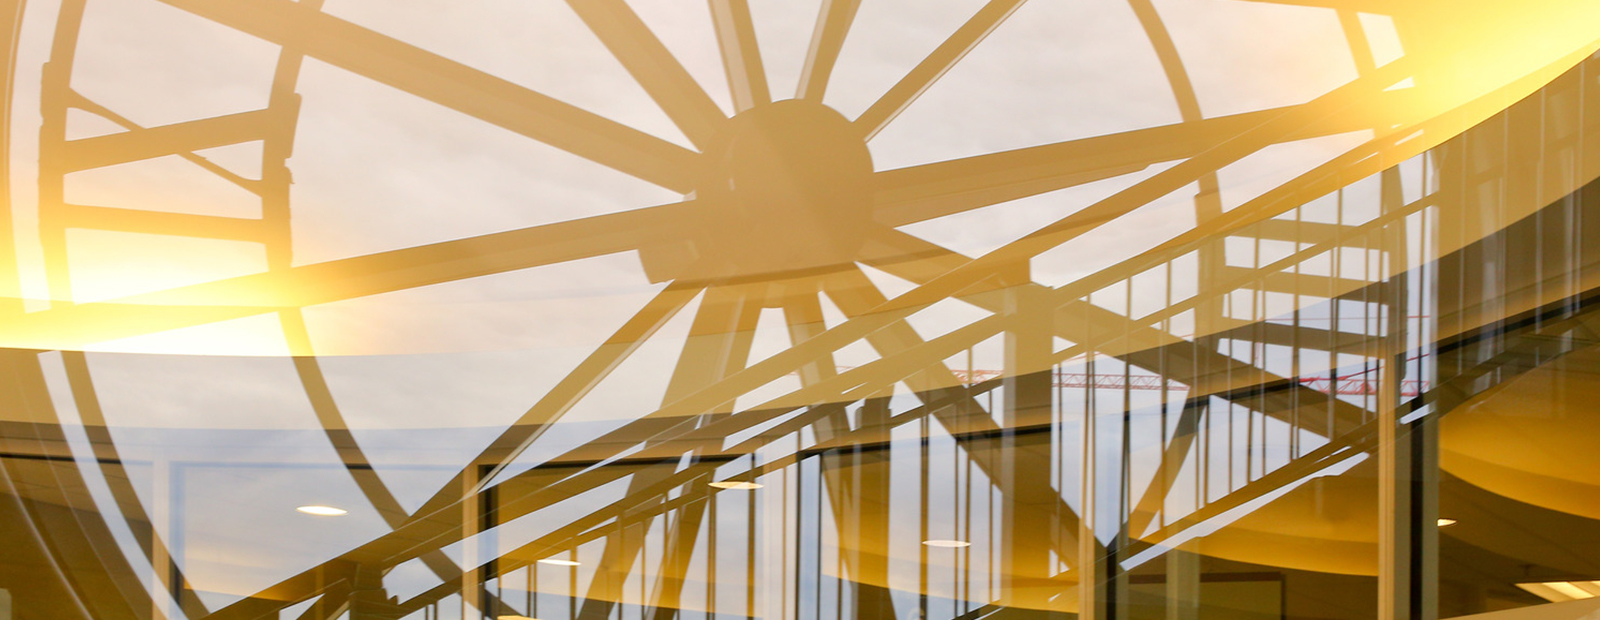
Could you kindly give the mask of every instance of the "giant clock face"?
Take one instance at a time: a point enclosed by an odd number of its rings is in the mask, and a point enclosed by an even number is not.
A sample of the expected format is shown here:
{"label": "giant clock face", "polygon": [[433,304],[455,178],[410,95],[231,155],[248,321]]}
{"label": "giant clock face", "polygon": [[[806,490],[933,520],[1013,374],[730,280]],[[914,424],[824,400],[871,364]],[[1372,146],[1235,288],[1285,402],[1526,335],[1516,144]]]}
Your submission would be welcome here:
{"label": "giant clock face", "polygon": [[[704,490],[704,478],[764,481],[772,493],[723,503],[743,510],[738,542],[710,536],[751,567],[734,590],[772,574],[798,527],[784,501],[828,502],[806,488],[845,485],[805,462],[821,446],[900,442],[885,463],[850,467],[923,489],[909,508],[882,508],[884,520],[920,519],[920,533],[808,535],[885,557],[889,569],[845,574],[896,589],[891,569],[929,561],[953,576],[979,570],[969,556],[925,557],[920,540],[974,526],[971,511],[926,518],[928,502],[953,501],[913,472],[944,457],[964,463],[963,483],[1010,494],[1001,466],[957,435],[1059,421],[1051,412],[1010,411],[1017,378],[1103,358],[1166,385],[1127,353],[1289,313],[1388,274],[1381,255],[1322,269],[1329,290],[1271,298],[1204,269],[1259,268],[1312,246],[1250,232],[1271,218],[1357,227],[1361,206],[1316,202],[1438,144],[1539,86],[1592,51],[1592,5],[1398,2],[1391,7],[1221,0],[866,2],[542,0],[26,0],[9,91],[12,272],[0,346],[44,351],[56,407],[107,433],[84,439],[128,463],[100,475],[102,512],[153,526],[200,609],[243,609],[274,586],[297,606],[319,594],[294,581],[340,562],[368,562],[415,612],[444,598],[462,567],[534,573],[546,555],[608,562],[626,527],[600,515],[658,511],[636,522],[645,547],[669,544],[657,529],[697,520],[671,501],[749,489]],[[503,510],[499,541],[460,528],[490,488],[535,507]],[[791,592],[750,589],[731,605],[755,615],[794,605]],[[297,503],[341,504],[343,520],[318,521],[293,515]],[[168,571],[131,537],[117,547],[148,571]],[[577,568],[552,576],[576,591],[600,578]],[[1029,593],[1012,604],[1067,609],[1076,603]],[[1265,354],[1229,362],[1286,375]],[[658,573],[612,563],[620,584]],[[1200,289],[1231,297],[1226,305],[1192,300]],[[1193,389],[1199,377],[1171,377],[1173,389]],[[630,466],[674,459],[664,472]]]}

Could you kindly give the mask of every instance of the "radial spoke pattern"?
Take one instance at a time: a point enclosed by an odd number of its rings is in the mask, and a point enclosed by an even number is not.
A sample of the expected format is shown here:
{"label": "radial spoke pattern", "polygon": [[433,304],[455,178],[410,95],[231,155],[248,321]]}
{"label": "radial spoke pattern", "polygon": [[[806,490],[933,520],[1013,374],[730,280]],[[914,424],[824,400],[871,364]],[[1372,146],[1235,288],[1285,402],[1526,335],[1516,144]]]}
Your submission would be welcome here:
{"label": "radial spoke pattern", "polygon": [[[822,104],[860,2],[822,0],[792,101],[774,101],[757,24],[748,0],[708,0],[707,13],[735,109],[728,117],[625,0],[569,0],[568,7],[703,155],[322,11],[320,0],[161,1],[281,47],[266,107],[146,127],[74,89],[78,30],[91,3],[66,0],[43,81],[37,233],[47,297],[0,325],[12,345],[58,349],[271,313],[290,352],[294,396],[336,457],[340,479],[370,506],[377,529],[251,576],[262,587],[208,607],[186,527],[169,514],[186,506],[181,475],[139,488],[140,467],[115,442],[114,375],[83,351],[48,352],[10,351],[0,397],[19,413],[29,461],[0,454],[0,473],[53,562],[88,548],[106,572],[147,568],[148,579],[118,581],[108,618],[266,618],[303,604],[302,618],[521,618],[848,617],[1002,619],[1009,611],[1125,619],[1160,584],[1166,617],[1203,617],[1178,603],[1206,600],[1198,557],[1212,557],[1235,585],[1276,575],[1276,613],[1286,614],[1284,576],[1377,578],[1380,618],[1400,619],[1397,571],[1438,548],[1437,516],[1438,478],[1394,482],[1432,466],[1437,417],[1595,343],[1592,290],[1566,268],[1587,251],[1582,222],[1593,202],[1577,185],[1600,172],[1577,162],[1600,109],[1590,60],[1571,79],[1469,131],[1527,83],[1445,105],[1430,101],[1420,53],[1378,66],[1372,49],[1354,50],[1360,77],[1297,105],[1206,118],[1173,35],[1149,0],[1129,0],[1177,101],[1181,123],[876,172],[866,145],[1020,9],[1023,0],[990,0],[852,122]],[[411,511],[378,473],[384,447],[357,441],[362,376],[321,354],[302,308],[635,252],[656,294],[513,416],[436,473],[447,480]],[[684,201],[410,247],[312,264],[295,265],[291,181],[302,59],[310,57],[684,195]],[[260,273],[79,304],[72,229],[236,243],[264,251]],[[69,201],[72,175],[174,156],[261,199],[261,217],[181,214]],[[976,257],[899,229],[1157,167],[1165,168]],[[1223,173],[1282,144],[1355,132],[1368,139],[1246,199],[1224,201]],[[1081,243],[1124,234],[1132,213],[1193,189],[1193,226],[1134,232],[1136,252]],[[1282,525],[1305,503],[1331,524],[1344,512],[1373,514],[1383,518],[1329,548]],[[259,180],[220,165],[207,150],[261,143]],[[121,128],[110,134],[68,140],[69,110]],[[108,492],[134,544],[115,539],[92,494]],[[1337,16],[1353,45],[1366,43],[1365,22],[1341,4]],[[1497,266],[1536,253],[1539,275],[1489,274]],[[84,430],[45,429],[64,403],[76,408]],[[1320,551],[1306,555],[1253,542],[1275,535]],[[548,370],[543,361],[491,379],[516,383]],[[217,462],[244,472],[281,467],[226,455]],[[416,392],[393,381],[386,408]],[[662,348],[677,349],[672,362],[640,364]],[[1536,148],[1506,142],[1520,131],[1538,136]],[[61,508],[80,516],[64,524],[42,515]],[[430,410],[440,420],[473,413]],[[94,458],[97,477],[77,472]]]}

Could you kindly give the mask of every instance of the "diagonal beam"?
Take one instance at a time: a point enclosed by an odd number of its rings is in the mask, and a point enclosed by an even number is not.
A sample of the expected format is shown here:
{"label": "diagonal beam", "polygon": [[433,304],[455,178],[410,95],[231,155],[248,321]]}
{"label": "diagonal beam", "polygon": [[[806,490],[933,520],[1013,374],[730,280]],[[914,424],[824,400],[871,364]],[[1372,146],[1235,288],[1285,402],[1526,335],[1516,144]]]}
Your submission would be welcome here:
{"label": "diagonal beam", "polygon": [[[742,286],[717,286],[707,290],[667,388],[665,399],[670,402],[685,394],[708,388],[721,378],[744,367],[747,360],[760,309],[760,299]],[[600,577],[593,579],[579,613],[581,618],[604,618],[609,616],[620,595],[620,588],[647,542],[643,536],[627,536],[630,527],[618,527],[615,536],[607,536],[599,569],[616,578]],[[640,509],[662,502],[665,497],[647,491],[666,482],[680,470],[676,463],[664,461],[638,471],[631,476],[625,496],[644,498]],[[693,553],[693,537],[699,533],[697,512],[704,512],[705,503],[695,507],[685,507],[679,513],[679,519],[674,525],[673,543],[690,538],[678,552],[686,556]],[[715,447],[713,438],[699,441],[687,451],[694,466],[704,451]],[[687,518],[695,521],[693,530],[676,531]],[[718,417],[714,411],[701,417],[709,420]],[[729,394],[727,406],[731,407],[736,394]],[[681,575],[674,581],[681,588]],[[656,441],[647,441],[647,448]],[[677,600],[675,591],[670,598]]]}
{"label": "diagonal beam", "polygon": [[[1104,224],[1183,187],[1204,176],[1275,143],[1307,125],[1356,109],[1402,73],[1407,64],[1403,59],[1334,90],[1290,112],[1283,113],[1207,150],[949,272],[898,297],[880,311],[874,319],[827,336],[840,339],[857,338],[928,305],[935,303],[1017,264],[1070,241]],[[1228,213],[1235,219],[1259,215],[1259,211],[1271,203],[1259,199]],[[1181,236],[1186,244],[1192,237],[1204,237],[1215,233],[1221,224],[1209,222]],[[1401,150],[1422,148],[1423,140],[1412,140]],[[1396,137],[1392,131],[1377,138],[1374,142]],[[1307,182],[1302,178],[1284,187],[1300,188],[1297,184]],[[1338,159],[1340,165],[1349,165],[1348,159]]]}
{"label": "diagonal beam", "polygon": [[822,101],[833,70],[860,4],[860,0],[823,0],[819,12],[818,18],[799,79],[795,97],[802,100]]}
{"label": "diagonal beam", "polygon": [[62,146],[66,173],[171,155],[178,155],[211,148],[263,139],[269,131],[277,125],[279,110],[263,109],[172,124],[67,141]]}
{"label": "diagonal beam", "polygon": [[1025,0],[991,0],[953,34],[873,104],[854,122],[869,141],[981,42],[1022,5]]}
{"label": "diagonal beam", "polygon": [[1171,437],[1164,446],[1157,470],[1141,496],[1133,504],[1127,516],[1127,523],[1123,532],[1129,537],[1138,537],[1147,529],[1157,513],[1161,511],[1182,471],[1182,467],[1197,439],[1200,417],[1210,410],[1207,404],[1208,396],[1199,396],[1186,399]]}
{"label": "diagonal beam", "polygon": [[[105,142],[89,142],[98,138],[66,142],[63,134],[57,134],[57,139],[65,141],[59,153],[49,159],[61,162],[53,173],[60,175],[75,170],[91,167],[76,163],[74,158],[84,157],[97,166],[106,165],[166,155],[176,155],[248,191],[259,192],[262,181],[246,178],[190,150],[175,150],[192,144],[197,149],[259,139],[267,139],[270,134],[282,132],[298,115],[279,112],[276,106],[229,117],[216,117],[165,126],[146,128],[75,91],[66,88],[67,107],[84,110],[111,121],[128,131],[101,137],[111,139]],[[276,126],[247,128],[246,124],[274,122]]]}
{"label": "diagonal beam", "polygon": [[[489,573],[475,573],[488,577],[513,571],[553,552],[608,537],[617,526],[629,526],[690,507],[721,491],[702,485],[689,487],[674,499],[662,502],[656,500],[670,489],[699,478],[728,460],[698,462],[634,496],[626,496],[579,518],[484,565],[480,569],[493,568]],[[748,480],[792,466],[800,460],[854,446],[882,447],[890,438],[885,427],[867,427],[846,431],[829,441],[822,441],[789,454],[772,458],[725,479]],[[446,582],[404,603],[405,610],[413,611],[459,590],[459,582]],[[955,400],[941,399],[894,417],[889,423],[896,426],[915,421],[940,408],[956,404]],[[784,436],[819,421],[824,414],[814,411],[789,420],[769,431],[773,436]],[[616,464],[589,471],[555,484],[560,485],[575,483],[575,488],[593,488],[595,479],[577,480],[613,469],[632,469],[630,464]],[[725,452],[729,454],[749,454],[762,446],[763,437],[751,437]],[[723,429],[702,429],[694,432],[698,437],[719,437],[734,431]],[[1001,380],[992,380],[971,387],[976,395],[1000,386]],[[550,489],[552,485],[529,481],[541,491]],[[758,406],[750,412],[773,413]],[[1025,431],[1040,432],[1044,428],[1036,427]],[[611,475],[614,480],[628,474]],[[526,471],[519,479],[532,474]]]}
{"label": "diagonal beam", "polygon": [[710,146],[724,117],[716,105],[670,52],[623,0],[568,0],[568,4],[676,125],[702,151]]}
{"label": "diagonal beam", "polygon": [[[823,290],[840,310],[851,320],[869,315],[872,309],[889,300],[859,268],[852,268],[831,275]],[[867,334],[866,341],[882,356],[888,356],[924,342],[908,322],[900,320],[887,324],[883,329]],[[919,393],[962,384],[941,360],[932,360],[928,366],[913,373],[908,379],[908,384],[914,391]]]}
{"label": "diagonal beam", "polygon": [[[592,444],[603,445],[621,443],[628,437],[651,437],[660,445],[726,437],[815,402],[847,402],[876,393],[925,364],[926,359],[943,359],[997,332],[1003,326],[998,317],[990,317],[888,358],[833,376],[794,393],[769,400],[735,416],[675,435],[639,431],[641,425],[679,417],[707,402],[691,396],[606,435]],[[497,486],[503,500],[496,508],[499,522],[507,522],[572,495],[627,476],[641,463],[678,462],[680,454],[660,457],[649,455],[623,463],[586,461],[581,447],[549,462],[579,468],[581,475],[556,475],[554,480],[536,478],[554,467],[533,468]],[[444,509],[477,496],[450,496],[439,509],[418,509],[418,518],[403,528],[355,548],[323,567],[358,558],[380,565],[393,565],[413,557],[421,550],[443,547],[461,537],[461,511]],[[282,581],[263,592],[273,597],[249,599],[230,605],[213,616],[219,620],[256,617],[313,595],[319,586],[317,567]],[[708,459],[681,471],[637,497],[625,497],[573,523],[596,527],[643,500],[655,498],[701,474],[700,467],[714,467],[719,463]],[[544,548],[554,544],[568,544],[573,539],[569,529],[563,528],[537,544],[531,543],[523,549]],[[754,436],[730,452],[750,452],[762,438]],[[691,488],[680,500],[692,499],[710,488],[703,486]],[[767,472],[794,463],[781,460],[762,465]],[[957,399],[943,399],[927,409],[956,405]],[[508,489],[520,485],[528,490],[519,494]],[[502,570],[512,570],[512,563],[501,563]],[[453,582],[439,587],[458,588],[460,583]],[[676,499],[664,508],[679,505]],[[510,555],[528,555],[520,550]],[[841,436],[840,441],[855,441]]]}
{"label": "diagonal beam", "polygon": [[[651,620],[672,620],[679,616],[683,590],[687,584],[687,575],[702,528],[709,529],[715,525],[703,525],[707,515],[712,509],[710,498],[678,508],[676,517],[667,531],[665,548],[653,590],[654,598],[650,605],[654,612],[650,614]],[[716,532],[710,531],[707,538],[716,536]]]}
{"label": "diagonal beam", "polygon": [[[1145,169],[1150,165],[1189,158],[1299,106],[1291,106],[1173,124],[879,172],[874,175],[874,218],[880,223],[896,227],[1062,189]],[[1374,119],[1357,114],[1334,116],[1306,125],[1284,135],[1280,141],[1286,142],[1373,128]]]}
{"label": "diagonal beam", "polygon": [[[887,300],[872,308],[873,317],[859,317],[816,336],[802,345],[774,356],[726,379],[728,389],[749,390],[764,384],[786,369],[803,364],[820,350],[833,350],[845,343],[852,342],[903,318],[923,305],[916,294],[907,294],[895,300]],[[720,399],[707,391],[701,391],[640,419],[670,419],[675,416],[692,415],[715,406]],[[999,323],[985,319],[928,343],[943,341],[943,347],[978,334],[991,335],[1001,327]],[[796,406],[821,393],[807,387],[797,392],[765,403],[760,409]],[[916,355],[900,355],[919,368],[925,368],[927,359],[942,359],[956,351],[934,348],[925,350],[919,345]],[[961,282],[974,284],[982,280],[970,276],[945,283],[956,292],[962,290]],[[856,370],[840,375],[838,379],[860,380]],[[830,389],[846,388],[861,384],[840,382],[837,387],[830,385]],[[906,367],[903,369],[914,372],[916,368]],[[745,420],[743,415],[733,419]],[[1252,204],[1251,209],[1261,208]],[[845,395],[846,400],[855,396]]]}
{"label": "diagonal beam", "polygon": [[[985,412],[972,398],[964,398],[967,389],[942,362],[945,357],[924,358],[923,367],[910,374],[907,381],[919,399],[928,404],[946,394],[959,404],[933,409],[932,414],[956,439],[970,459],[980,468],[1006,497],[1032,505],[1053,505],[1061,519],[1076,522],[1077,513],[1057,495],[1046,497],[1031,485],[1018,485],[1014,477],[1002,475],[1008,465],[1020,471],[1049,471],[1049,455],[1030,450],[1010,456],[1016,460],[1015,465],[1004,463],[999,453],[997,441],[1005,437],[1005,429],[996,424],[991,412]],[[889,301],[858,268],[835,274],[835,283],[825,290],[842,312],[853,320],[870,313]],[[866,336],[868,343],[884,357],[898,355],[927,345],[910,325],[902,319]],[[1050,412],[1047,408],[1022,410],[1006,421],[1016,427],[1050,423]],[[1059,543],[1061,552],[1076,548],[1078,541],[1075,536],[1065,535]]]}
{"label": "diagonal beam", "polygon": [[679,146],[525,88],[511,82],[321,12],[308,5],[287,0],[161,0],[167,4],[277,44],[302,51],[306,55],[430,101],[674,191],[691,192],[699,164],[696,154]]}
{"label": "diagonal beam", "polygon": [[[876,314],[870,321],[851,321],[808,340],[808,344],[831,350],[870,334],[922,307],[979,281],[988,275],[986,268],[993,264],[1014,264],[1019,257],[1032,256],[1063,236],[1071,237],[1076,222],[1063,221],[1027,239],[1027,243],[1010,246],[995,256],[960,268],[963,273],[944,275],[912,292],[874,307]],[[1132,192],[1120,192],[1116,200],[1091,211],[1114,211],[1154,192],[1158,196],[1182,185],[1181,177],[1194,172],[1194,168],[1204,169],[1242,156],[1255,141],[1246,141],[1246,149],[1230,149],[1197,163],[1179,167],[1161,176],[1159,182],[1148,182]],[[779,376],[803,358],[805,353],[790,349],[724,380],[729,388],[756,388]],[[647,417],[666,417],[684,412],[701,412],[717,405],[717,396],[703,390]],[[1255,139],[1275,132],[1262,129]],[[1281,125],[1269,129],[1282,129]]]}
{"label": "diagonal beam", "polygon": [[[752,291],[740,286],[716,286],[708,289],[700,306],[663,397],[663,406],[695,392],[709,387],[722,378],[744,367],[748,357],[761,308]],[[729,394],[726,402],[731,404],[738,394]]]}
{"label": "diagonal beam", "polygon": [[[677,283],[668,287],[515,422],[477,458],[414,513],[408,522],[391,533],[349,552],[347,556],[368,558],[389,556],[415,549],[436,549],[446,544],[451,532],[460,533],[460,511],[450,509],[466,501],[475,501],[483,489],[464,497],[455,490],[463,488],[466,475],[476,470],[480,463],[500,463],[497,467],[479,478],[484,484],[491,480],[555,421],[619,365],[674,315],[691,301],[699,291],[698,287]],[[289,591],[302,589],[301,575],[274,586]],[[231,614],[255,613],[250,606],[235,606],[225,610]],[[495,511],[506,512],[502,505]]]}
{"label": "diagonal beam", "polygon": [[1129,556],[1148,547],[1158,545],[1192,527],[1286,486],[1309,477],[1359,454],[1365,454],[1375,443],[1375,423],[1368,422],[1293,461],[1258,478],[1195,511],[1164,526],[1147,536],[1140,532],[1131,534],[1138,537],[1129,551]]}
{"label": "diagonal beam", "polygon": [[[544,422],[553,421],[591,389],[674,314],[690,301],[700,289],[680,286],[664,291],[517,421],[513,424],[477,458],[414,513],[406,524],[370,542],[350,550],[340,558],[358,558],[371,564],[389,566],[409,558],[428,554],[460,539],[463,534],[461,510],[452,510],[464,502],[478,502],[485,490],[463,494],[465,476],[476,471],[480,463],[497,462],[488,455],[501,453],[501,446],[524,445],[546,429]],[[624,467],[600,472],[611,477],[604,481],[580,480],[586,485],[579,489],[556,484],[540,484],[536,498],[507,493],[517,501],[503,500],[494,507],[498,522],[507,522],[531,510],[520,505],[531,503],[538,508],[628,474]],[[283,581],[269,589],[285,605],[301,600],[315,583],[313,572],[309,571]],[[251,602],[247,600],[229,606],[217,614],[217,618],[252,618],[275,609],[269,602]],[[499,491],[544,470],[535,468],[495,488]],[[497,470],[479,478],[486,482],[492,480]],[[501,461],[503,467],[517,452],[513,451]]]}
{"label": "diagonal beam", "polygon": [[[1146,529],[1166,494],[1160,492],[1162,480],[1177,475],[1176,467],[1189,454],[1203,407],[1200,400],[1212,394],[1229,399],[1261,400],[1252,407],[1276,416],[1290,417],[1299,408],[1324,408],[1332,405],[1341,419],[1359,420],[1362,410],[1291,380],[1281,378],[1207,348],[1188,345],[1154,328],[1079,300],[1071,300],[1060,309],[1060,314],[1074,316],[1074,320],[1056,322],[1057,335],[1075,342],[1102,342],[1109,338],[1125,338],[1129,344],[1115,357],[1146,368],[1163,369],[1165,375],[1191,386],[1188,403],[1183,410],[1172,439],[1163,452],[1163,467],[1143,496],[1136,501],[1129,517],[1128,535],[1137,536]],[[879,242],[895,246],[889,255],[913,255],[919,258],[913,262],[898,260],[883,261],[880,268],[914,282],[923,281],[946,269],[962,264],[969,259],[899,231],[884,231],[874,237]],[[1004,299],[993,292],[983,292],[962,297],[978,306],[999,313]],[[1231,383],[1234,378],[1256,378],[1261,390]],[[1173,369],[1208,370],[1206,377]],[[1288,390],[1264,389],[1280,385]],[[1326,433],[1332,429],[1309,429]]]}
{"label": "diagonal beam", "polygon": [[[826,330],[825,318],[819,301],[815,294],[804,294],[787,300],[783,306],[787,329],[792,346],[798,346]],[[803,365],[800,371],[800,375],[803,385],[814,384],[837,375],[837,370],[832,351],[819,351],[816,357]]]}
{"label": "diagonal beam", "polygon": [[[680,284],[668,287],[549,392],[531,409],[506,429],[484,454],[496,451],[499,445],[526,446],[621,363],[668,320],[691,301],[700,289]],[[468,501],[477,501],[483,490],[463,496],[457,491],[464,486],[465,476],[477,469],[480,463],[496,461],[481,454],[413,514],[407,523],[380,538],[354,549],[332,562],[337,563],[348,557],[370,560],[386,557],[420,555],[439,549],[460,537],[462,512],[451,508]],[[280,607],[270,601],[250,599],[230,605],[217,613],[216,618],[253,618],[299,600],[297,593],[309,596],[317,582],[316,568],[278,583],[267,591],[279,593]],[[514,450],[498,462],[503,469],[521,450]],[[491,481],[499,468],[481,477],[482,481]],[[560,489],[548,489],[551,495],[560,495]]]}
{"label": "diagonal beam", "polygon": [[[372,466],[345,421],[316,357],[309,355],[300,355],[292,358],[298,376],[315,416],[348,473],[371,505],[391,529],[402,527],[410,516]],[[299,311],[280,311],[280,321],[286,338],[295,348],[310,351],[311,339],[303,317]],[[420,560],[438,577],[445,580],[460,577],[461,568],[439,549],[421,553]]]}
{"label": "diagonal beam", "polygon": [[[662,291],[503,432],[484,453],[502,446],[512,446],[502,457],[492,460],[480,456],[470,462],[468,468],[475,468],[485,462],[498,463],[479,479],[487,484],[556,422],[691,301],[700,290],[697,286],[674,282]],[[469,471],[463,471],[453,480],[454,484],[445,485],[414,514],[425,517],[446,508],[453,502],[454,490],[461,487]]]}
{"label": "diagonal beam", "polygon": [[[918,356],[918,358],[925,358],[925,356]],[[709,403],[709,401],[706,402]],[[682,407],[679,408],[682,409]],[[820,335],[819,337],[821,337]]]}
{"label": "diagonal beam", "polygon": [[710,0],[710,8],[727,79],[736,111],[741,112],[756,106],[770,103],[772,99],[767,78],[747,0]]}
{"label": "diagonal beam", "polygon": [[[942,359],[977,341],[997,333],[1004,326],[998,316],[985,319],[895,356],[842,374],[792,394],[777,398],[756,408],[756,410],[775,410],[782,407],[791,408],[826,397],[830,391],[836,394],[860,385],[878,372],[883,380],[892,382],[912,371],[925,366],[928,359]],[[904,295],[896,300],[887,301],[873,308],[877,314],[870,320],[858,318],[817,335],[802,346],[780,353],[724,380],[727,389],[748,391],[766,383],[785,372],[814,358],[818,351],[830,351],[862,337],[920,308],[915,295]],[[641,417],[641,421],[668,419],[711,409],[720,402],[718,397],[703,390],[651,414]],[[960,283],[978,284],[982,278],[956,279],[952,288],[956,292],[966,289]],[[1235,210],[1241,212],[1257,211],[1272,202],[1268,200],[1259,204],[1255,202]],[[756,424],[762,421],[741,415],[726,420]],[[696,432],[720,432],[725,434],[730,430],[714,425]],[[1066,292],[1080,297],[1075,285],[1066,287]],[[1219,225],[1212,233],[1228,229]],[[870,387],[872,394],[881,387]],[[842,399],[855,398],[847,393]]]}
{"label": "diagonal beam", "polygon": [[[1432,200],[1424,198],[1402,208],[1386,213],[1360,226],[1350,227],[1340,236],[1325,229],[1315,237],[1316,243],[1259,268],[1239,271],[1235,277],[1215,283],[1211,288],[1216,292],[1205,295],[1197,295],[1185,300],[1170,304],[1160,310],[1137,319],[1142,324],[1151,325],[1183,313],[1226,292],[1250,287],[1257,279],[1257,274],[1283,271],[1335,247],[1344,239],[1358,236],[1383,227],[1431,204]],[[1357,346],[1364,337],[1351,334],[1337,336],[1332,332],[1301,327],[1291,335],[1285,333],[1272,324],[1248,323],[1216,332],[1217,337],[1242,339],[1260,342],[1279,342],[1296,334],[1301,338],[1317,338],[1319,342],[1336,343],[1340,346]],[[1110,273],[1138,273],[1147,265],[1136,258],[1104,270]],[[1251,225],[1248,229],[1251,233],[1277,229],[1281,220],[1264,220]],[[1169,260],[1183,252],[1175,250],[1164,255]],[[1355,169],[1350,176],[1359,178],[1364,169]],[[1239,229],[1230,229],[1217,234],[1224,235]],[[1358,291],[1353,290],[1343,295],[1348,296]]]}
{"label": "diagonal beam", "polygon": [[[1419,120],[1395,114],[1418,102],[1397,90],[1388,96],[1399,97],[1393,110],[1375,110],[1361,103],[1378,94],[1378,87],[1408,74],[1411,63],[1403,57],[1317,98],[1307,109],[1280,116],[1170,169],[974,261],[992,270],[995,263],[1014,261],[1020,256],[1034,256],[1049,244],[1072,239],[1122,211],[1113,205],[1138,194],[1152,196],[1154,191],[1178,189],[1159,179],[1166,176],[1183,177],[1239,158],[1237,148],[1260,148],[1270,137],[1299,123],[1324,121],[1343,113],[1389,114],[1394,117],[1375,125],[1375,138],[1231,210],[1117,265],[1063,286],[1058,294],[1064,297],[1080,297],[1187,252],[1208,240],[1240,231],[1345,185],[1347,179],[1369,176],[1444,142],[1467,128],[1472,121],[1504,108],[1505,98],[1521,92],[1545,73],[1537,73],[1453,108],[1449,113]],[[981,273],[969,273],[963,277],[945,276],[943,290],[974,282]],[[1548,66],[1561,68],[1589,53],[1581,52]],[[903,306],[922,299],[919,295],[900,301]],[[962,270],[974,269],[979,265],[970,265]],[[1425,201],[1412,204],[1425,207]]]}
{"label": "diagonal beam", "polygon": [[695,208],[692,202],[640,209],[277,270],[100,302],[30,313],[0,324],[0,340],[9,346],[48,349],[76,348],[84,344],[266,313],[496,274],[635,249],[651,241],[688,233],[691,227],[681,211]]}
{"label": "diagonal beam", "polygon": [[[1060,299],[1054,328],[1056,335],[1076,343],[1093,343],[1090,348],[1101,349],[1128,363],[1151,369],[1170,368],[1173,355],[1179,359],[1178,368],[1207,368],[1216,375],[1214,384],[1218,395],[1248,396],[1255,393],[1247,388],[1254,385],[1281,384],[1288,386],[1296,398],[1280,403],[1287,409],[1276,413],[1283,414],[1294,407],[1321,406],[1333,402],[1347,416],[1359,416],[1359,409],[1296,382],[1267,373],[1259,368],[1207,348],[1185,346],[1189,343],[1144,323],[1099,307],[1077,298]],[[862,261],[915,283],[926,282],[971,260],[965,256],[903,232],[884,229],[873,235],[869,249],[877,254]],[[997,314],[1004,310],[1004,298],[993,290],[966,291],[958,297]],[[1196,386],[1203,378],[1178,373],[1168,375],[1185,385]],[[1043,286],[1029,283],[1020,286],[1043,290]],[[1114,348],[1105,346],[1114,342],[1122,346]],[[916,260],[902,260],[907,256],[915,256]]]}

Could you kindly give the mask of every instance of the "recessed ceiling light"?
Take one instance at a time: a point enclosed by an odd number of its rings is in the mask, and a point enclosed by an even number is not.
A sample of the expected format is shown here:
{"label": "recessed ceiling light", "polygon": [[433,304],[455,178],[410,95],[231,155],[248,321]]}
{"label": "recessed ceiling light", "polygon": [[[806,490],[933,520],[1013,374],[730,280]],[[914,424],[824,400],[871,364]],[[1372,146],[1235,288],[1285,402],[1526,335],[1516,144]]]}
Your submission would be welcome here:
{"label": "recessed ceiling light", "polygon": [[580,565],[580,562],[570,560],[566,560],[551,558],[546,558],[536,561],[539,563],[550,565],[571,567]]}
{"label": "recessed ceiling light", "polygon": [[1455,524],[1458,520],[1447,518],[1437,518],[1437,526],[1442,527],[1451,525]]}
{"label": "recessed ceiling light", "polygon": [[962,548],[971,546],[971,542],[956,540],[945,540],[935,539],[923,541],[924,545],[932,547],[945,548]]}
{"label": "recessed ceiling light", "polygon": [[752,490],[761,488],[764,486],[758,483],[743,481],[719,481],[709,483],[709,485],[715,488],[731,490]]}
{"label": "recessed ceiling light", "polygon": [[1562,602],[1595,598],[1600,595],[1600,581],[1579,581],[1569,582],[1517,583],[1517,587],[1552,602]]}
{"label": "recessed ceiling light", "polygon": [[297,506],[296,510],[302,513],[317,516],[340,516],[348,514],[347,510],[329,506],[318,505]]}

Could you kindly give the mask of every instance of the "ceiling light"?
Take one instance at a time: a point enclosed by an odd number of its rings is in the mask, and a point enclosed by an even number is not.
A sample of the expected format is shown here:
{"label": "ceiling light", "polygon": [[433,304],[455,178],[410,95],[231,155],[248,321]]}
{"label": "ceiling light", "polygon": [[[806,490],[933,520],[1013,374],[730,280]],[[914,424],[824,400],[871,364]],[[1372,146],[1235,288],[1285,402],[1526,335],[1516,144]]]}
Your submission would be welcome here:
{"label": "ceiling light", "polygon": [[733,490],[752,490],[762,488],[762,484],[746,481],[720,481],[709,483],[709,486],[720,489]]}
{"label": "ceiling light", "polygon": [[1448,518],[1437,518],[1437,527],[1443,527],[1448,526],[1457,523],[1457,520]]}
{"label": "ceiling light", "polygon": [[1595,595],[1584,590],[1569,582],[1548,582],[1543,584],[1556,591],[1573,599],[1584,599],[1596,597]]}
{"label": "ceiling light", "polygon": [[296,507],[296,511],[306,514],[318,516],[340,516],[348,514],[347,510],[342,509],[330,506],[318,505],[307,505]]}
{"label": "ceiling light", "polygon": [[1515,584],[1520,588],[1548,601],[1555,602],[1561,602],[1594,598],[1600,594],[1600,582],[1592,581],[1582,581],[1578,582],[1563,582],[1523,583]]}
{"label": "ceiling light", "polygon": [[580,562],[570,560],[566,560],[551,558],[546,558],[536,561],[539,563],[550,565],[571,567],[580,565]]}
{"label": "ceiling light", "polygon": [[923,544],[930,547],[947,548],[962,548],[971,546],[971,542],[956,540],[945,540],[935,539],[923,541]]}

